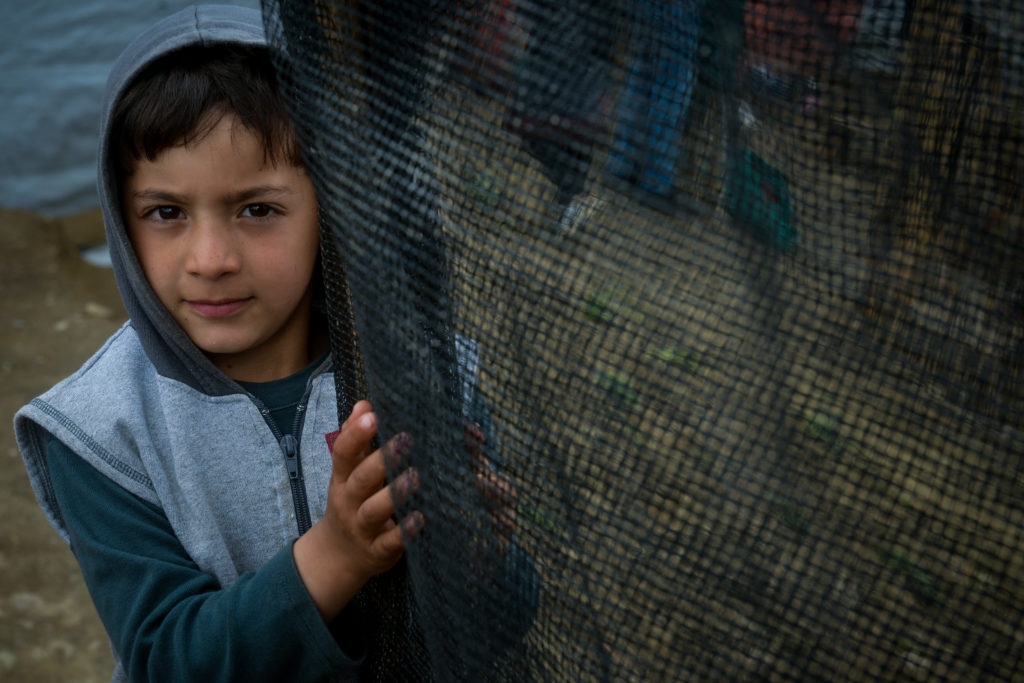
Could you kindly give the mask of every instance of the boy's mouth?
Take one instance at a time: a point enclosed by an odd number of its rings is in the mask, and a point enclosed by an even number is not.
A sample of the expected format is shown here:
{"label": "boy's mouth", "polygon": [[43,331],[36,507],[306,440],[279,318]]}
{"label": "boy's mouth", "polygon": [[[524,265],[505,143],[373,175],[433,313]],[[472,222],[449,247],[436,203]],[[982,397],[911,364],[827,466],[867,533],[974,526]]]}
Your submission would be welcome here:
{"label": "boy's mouth", "polygon": [[247,305],[252,297],[247,298],[210,300],[187,300],[188,306],[195,312],[204,317],[223,317],[231,315],[239,311]]}

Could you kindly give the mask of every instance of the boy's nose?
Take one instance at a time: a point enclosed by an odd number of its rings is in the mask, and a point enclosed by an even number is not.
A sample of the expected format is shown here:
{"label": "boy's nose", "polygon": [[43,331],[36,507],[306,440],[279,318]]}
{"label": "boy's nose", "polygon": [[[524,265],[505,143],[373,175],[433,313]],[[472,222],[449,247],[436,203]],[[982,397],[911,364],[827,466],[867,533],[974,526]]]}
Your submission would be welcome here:
{"label": "boy's nose", "polygon": [[191,229],[186,266],[189,273],[203,278],[214,279],[239,270],[241,262],[238,246],[229,227],[219,221],[206,219],[208,220],[196,220]]}

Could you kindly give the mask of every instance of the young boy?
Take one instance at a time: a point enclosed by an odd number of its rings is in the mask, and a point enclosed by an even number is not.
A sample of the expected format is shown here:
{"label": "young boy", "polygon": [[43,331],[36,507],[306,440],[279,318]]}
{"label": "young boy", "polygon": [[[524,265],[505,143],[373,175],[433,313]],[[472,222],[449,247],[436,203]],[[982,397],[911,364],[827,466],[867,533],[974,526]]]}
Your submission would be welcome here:
{"label": "young boy", "polygon": [[[417,488],[417,473],[406,468],[385,487],[386,469],[408,452],[411,441],[402,434],[371,453],[377,423],[368,402],[358,402],[337,437],[337,405],[323,317],[317,310],[318,222],[316,198],[272,71],[259,12],[230,7],[199,7],[175,14],[140,36],[118,59],[108,81],[100,144],[99,189],[115,273],[130,319],[80,370],[16,413],[15,430],[35,492],[52,525],[71,545],[116,654],[115,680],[320,680],[334,676],[355,678],[365,651],[359,609],[350,600],[368,579],[393,567],[426,520],[416,511],[394,522],[395,503],[406,503]],[[514,503],[508,482],[491,476],[490,495]],[[506,509],[504,534],[510,533],[511,509]]]}

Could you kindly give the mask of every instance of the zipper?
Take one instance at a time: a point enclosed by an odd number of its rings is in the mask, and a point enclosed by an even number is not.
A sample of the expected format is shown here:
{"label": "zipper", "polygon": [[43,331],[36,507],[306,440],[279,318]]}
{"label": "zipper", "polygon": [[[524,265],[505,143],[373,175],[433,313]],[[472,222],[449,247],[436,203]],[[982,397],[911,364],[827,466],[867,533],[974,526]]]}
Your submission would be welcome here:
{"label": "zipper", "polygon": [[302,476],[298,445],[298,441],[291,433],[280,438],[280,445],[284,454],[295,511],[298,530],[300,536],[310,529],[312,525],[305,484]]}
{"label": "zipper", "polygon": [[304,420],[303,419],[315,380],[331,362],[329,358],[314,371],[307,382],[302,399],[296,408],[295,418],[293,423],[292,434],[283,435],[271,417],[269,409],[253,395],[249,394],[250,399],[255,403],[268,426],[277,440],[284,455],[293,501],[297,529],[300,536],[309,530],[312,525],[307,493],[302,472],[300,451],[299,447]]}
{"label": "zipper", "polygon": [[265,422],[271,430],[283,453],[288,474],[298,532],[300,536],[310,529],[312,524],[306,489],[302,472],[299,444],[303,423],[303,418],[316,372],[307,384],[302,400],[296,408],[296,414],[291,435],[283,435],[271,417],[269,409],[258,399],[250,394],[250,398],[257,406]]}

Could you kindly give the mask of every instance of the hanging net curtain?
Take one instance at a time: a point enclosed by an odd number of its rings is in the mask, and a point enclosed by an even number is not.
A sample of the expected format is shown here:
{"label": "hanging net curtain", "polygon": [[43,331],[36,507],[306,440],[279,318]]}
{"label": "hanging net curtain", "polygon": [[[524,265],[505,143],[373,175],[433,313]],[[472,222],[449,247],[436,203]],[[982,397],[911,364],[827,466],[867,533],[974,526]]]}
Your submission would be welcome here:
{"label": "hanging net curtain", "polygon": [[[1008,0],[483,0],[266,2],[263,13],[320,202],[326,285],[342,418],[357,397],[372,399],[384,438],[408,432],[422,485],[414,504],[428,521],[400,566],[361,591],[371,649],[364,673],[379,680],[1024,680],[1024,191],[1020,146],[1024,108],[1024,10]],[[517,491],[514,540],[496,529],[493,503],[475,483],[482,466],[506,475]],[[530,570],[500,571],[514,553]]]}

